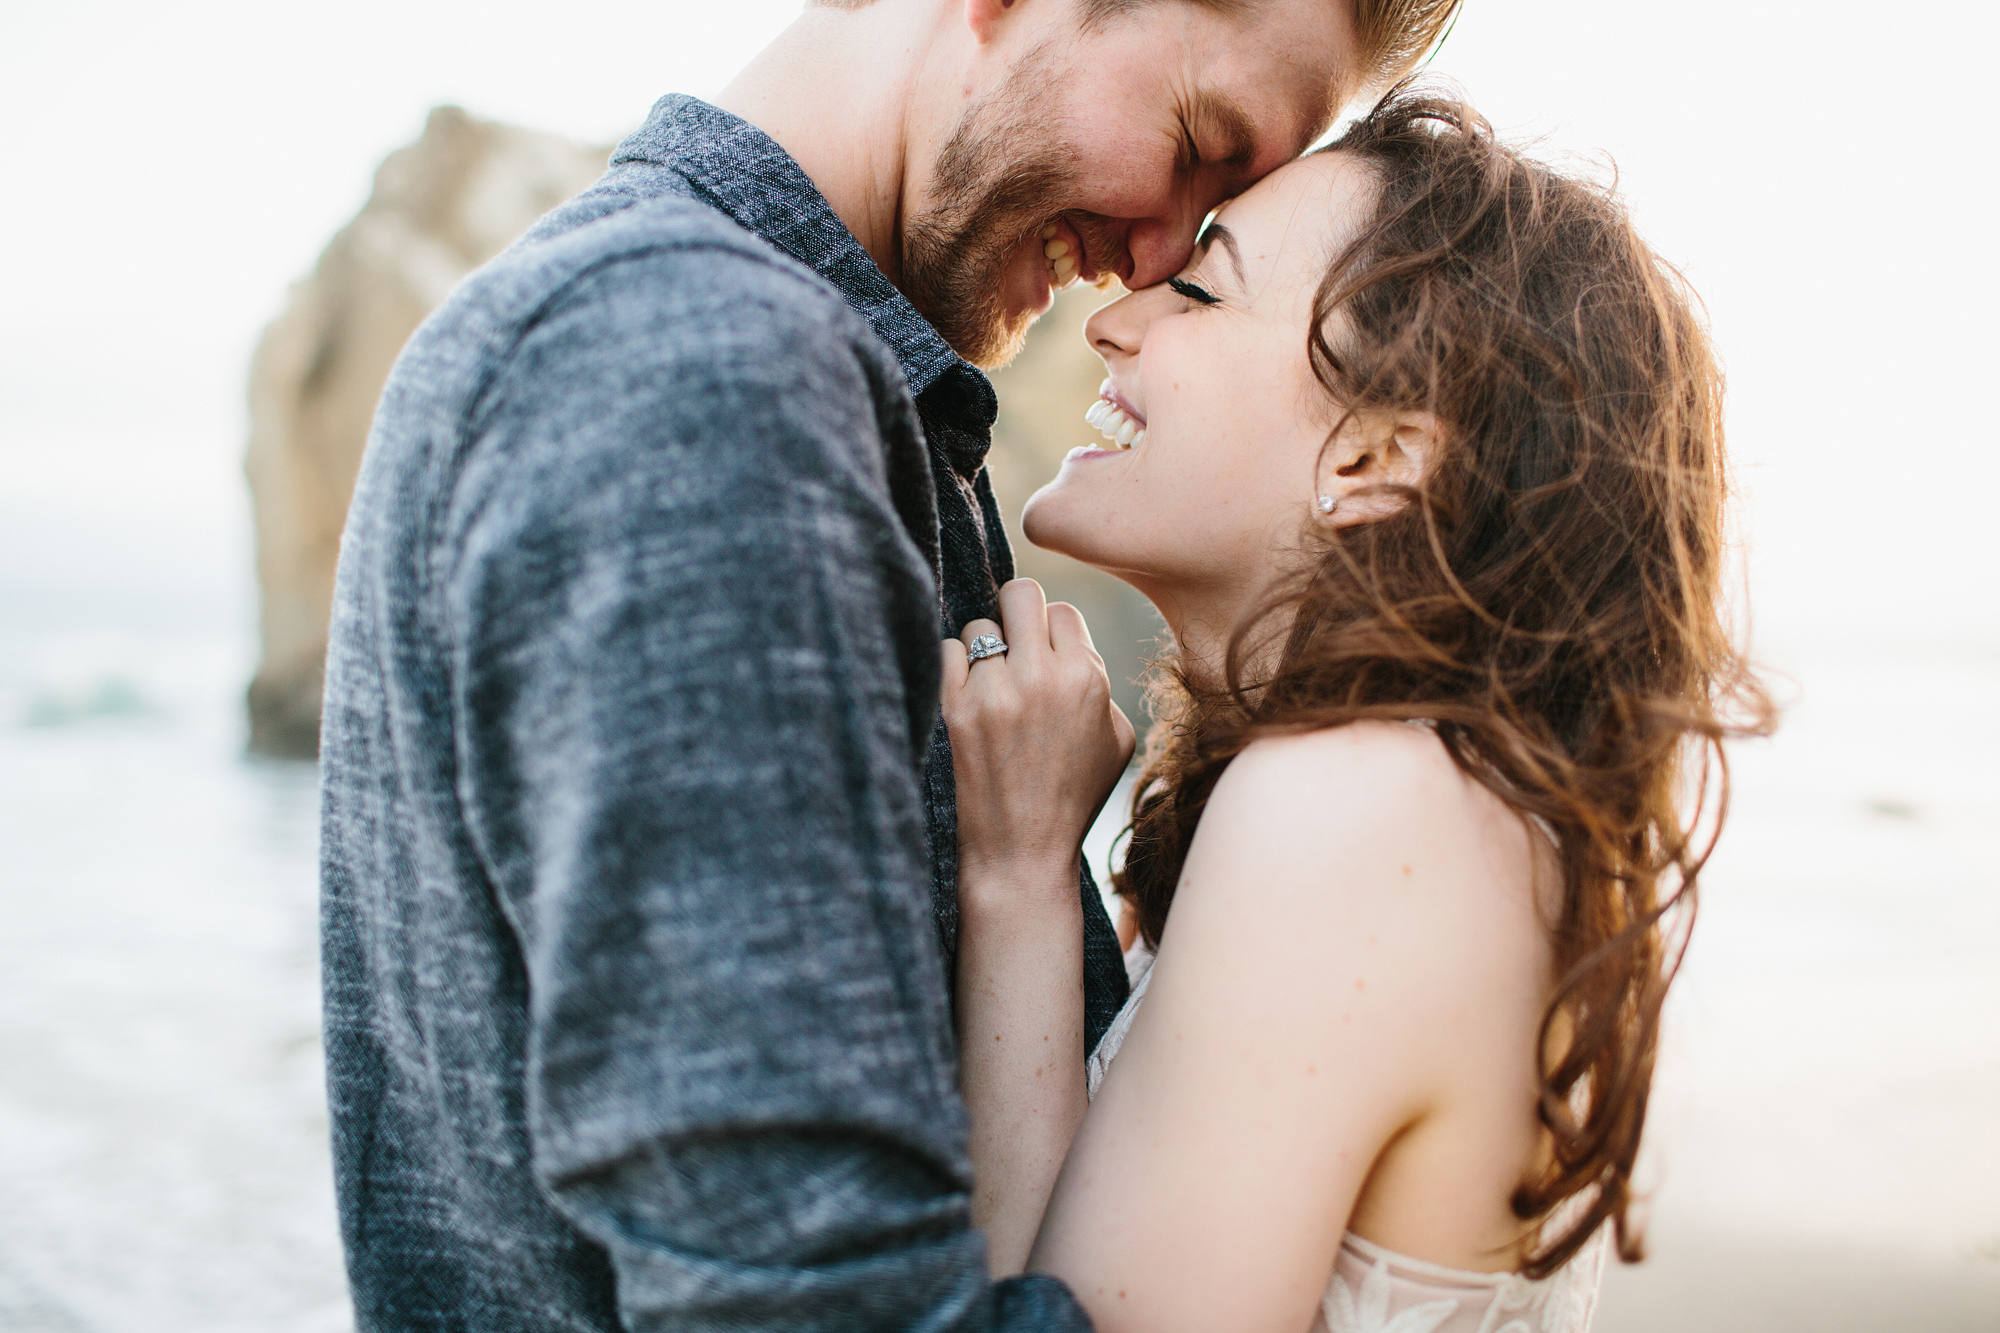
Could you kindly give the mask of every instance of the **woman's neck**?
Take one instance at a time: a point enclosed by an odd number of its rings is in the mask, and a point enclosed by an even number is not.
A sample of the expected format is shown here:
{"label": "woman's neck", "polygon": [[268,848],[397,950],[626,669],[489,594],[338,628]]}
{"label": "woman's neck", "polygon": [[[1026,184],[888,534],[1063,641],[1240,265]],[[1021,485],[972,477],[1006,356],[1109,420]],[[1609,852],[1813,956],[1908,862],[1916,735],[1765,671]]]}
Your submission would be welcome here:
{"label": "woman's neck", "polygon": [[[1171,632],[1180,669],[1192,684],[1205,689],[1220,689],[1228,686],[1228,656],[1242,624],[1265,603],[1242,594],[1201,596],[1142,587]],[[1275,666],[1282,644],[1284,627],[1274,622],[1264,625],[1243,644],[1248,653],[1238,664],[1237,679],[1256,680],[1267,666]]]}

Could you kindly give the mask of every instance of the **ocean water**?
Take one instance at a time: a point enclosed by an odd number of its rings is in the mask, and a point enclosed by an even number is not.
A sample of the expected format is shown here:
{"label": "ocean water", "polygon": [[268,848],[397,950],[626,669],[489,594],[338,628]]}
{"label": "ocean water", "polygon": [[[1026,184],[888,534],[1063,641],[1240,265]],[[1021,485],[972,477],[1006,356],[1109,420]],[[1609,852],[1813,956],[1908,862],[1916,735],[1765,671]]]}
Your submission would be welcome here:
{"label": "ocean water", "polygon": [[0,734],[0,1194],[0,1327],[12,1331],[194,1329],[316,1333],[350,1326],[333,1227],[318,1035],[315,921],[316,777],[311,767],[245,759],[235,688],[250,662],[248,637],[95,633],[53,634],[9,648]]}
{"label": "ocean water", "polygon": [[[0,1263],[0,1327],[12,1331],[333,1333],[348,1326],[328,1176],[315,983],[315,780],[311,767],[246,758],[239,702],[254,650],[243,615],[218,594],[205,627],[177,628],[137,606],[13,603],[15,632],[0,647]],[[1802,659],[1779,687],[1794,699],[1779,739],[1738,747],[1733,818],[1709,875],[1694,946],[1673,1003],[1645,1172],[1654,1190],[1654,1261],[1612,1276],[1599,1328],[2000,1328],[2000,882],[1992,840],[2000,825],[2000,663],[1985,655],[1844,655]],[[1110,848],[1107,822],[1090,843],[1100,867]]]}

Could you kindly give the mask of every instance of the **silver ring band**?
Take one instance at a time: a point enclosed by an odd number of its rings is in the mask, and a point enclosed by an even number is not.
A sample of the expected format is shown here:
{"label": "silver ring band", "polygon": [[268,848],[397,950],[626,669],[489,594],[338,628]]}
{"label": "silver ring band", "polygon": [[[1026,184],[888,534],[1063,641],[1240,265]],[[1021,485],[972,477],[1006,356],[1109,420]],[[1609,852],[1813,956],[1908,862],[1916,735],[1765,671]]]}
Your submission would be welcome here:
{"label": "silver ring band", "polygon": [[968,664],[990,657],[1006,655],[1009,646],[998,636],[990,633],[980,635],[974,638],[967,648],[967,656]]}

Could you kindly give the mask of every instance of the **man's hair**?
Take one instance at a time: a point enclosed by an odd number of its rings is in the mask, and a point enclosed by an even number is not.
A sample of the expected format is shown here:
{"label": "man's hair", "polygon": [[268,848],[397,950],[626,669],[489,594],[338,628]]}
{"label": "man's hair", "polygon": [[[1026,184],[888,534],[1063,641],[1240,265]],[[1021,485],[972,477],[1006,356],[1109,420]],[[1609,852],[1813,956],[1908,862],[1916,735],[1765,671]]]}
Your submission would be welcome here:
{"label": "man's hair", "polygon": [[[1414,69],[1441,40],[1455,18],[1463,0],[1353,0],[1359,47],[1355,86],[1382,89],[1397,82]],[[1124,15],[1164,1],[1160,0],[1080,0],[1081,26],[1093,31]],[[1260,0],[1179,0],[1231,17],[1251,12]]]}
{"label": "man's hair", "polygon": [[[1358,86],[1382,88],[1395,83],[1412,70],[1445,36],[1463,0],[1353,0],[1359,39]],[[1116,19],[1165,0],[1079,0],[1081,25],[1087,32],[1099,29]],[[1253,9],[1259,0],[1178,0],[1232,17]],[[808,0],[817,7],[848,11],[866,7],[873,0]]]}

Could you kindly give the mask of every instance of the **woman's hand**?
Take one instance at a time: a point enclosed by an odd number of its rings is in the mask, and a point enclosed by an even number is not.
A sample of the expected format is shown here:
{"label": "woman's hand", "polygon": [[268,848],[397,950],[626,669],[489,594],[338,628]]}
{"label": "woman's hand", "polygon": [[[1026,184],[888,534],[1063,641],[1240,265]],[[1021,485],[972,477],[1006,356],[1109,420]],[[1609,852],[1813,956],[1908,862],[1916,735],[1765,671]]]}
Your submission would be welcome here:
{"label": "woman's hand", "polygon": [[[1040,882],[1039,870],[1074,866],[1085,833],[1129,761],[1135,745],[1132,725],[1112,700],[1107,673],[1079,611],[1064,603],[1045,605],[1041,587],[1030,579],[1015,579],[999,590],[1001,625],[984,619],[967,623],[959,640],[944,641],[943,711],[953,752],[961,878],[968,884],[987,879],[985,871],[1005,867]],[[1006,654],[968,663],[967,648],[980,634],[996,634],[1009,645]]]}

